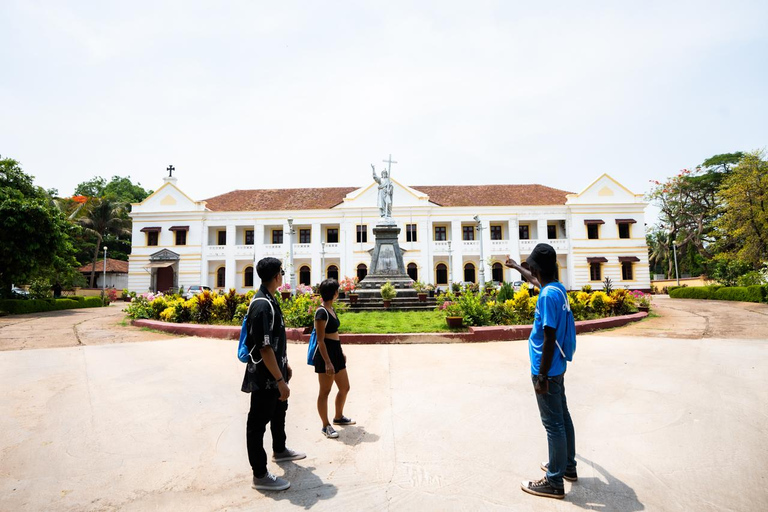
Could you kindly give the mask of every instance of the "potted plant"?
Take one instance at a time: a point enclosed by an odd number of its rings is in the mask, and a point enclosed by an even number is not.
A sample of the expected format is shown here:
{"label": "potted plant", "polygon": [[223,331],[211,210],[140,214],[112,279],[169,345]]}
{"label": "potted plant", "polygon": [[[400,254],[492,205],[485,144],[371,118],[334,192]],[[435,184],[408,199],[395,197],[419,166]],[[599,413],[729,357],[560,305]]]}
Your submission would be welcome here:
{"label": "potted plant", "polygon": [[454,295],[456,296],[460,296],[461,294],[462,289],[461,284],[457,282],[453,282],[451,285],[451,289]]}
{"label": "potted plant", "polygon": [[291,286],[289,283],[285,283],[280,286],[276,289],[280,292],[281,296],[282,299],[285,300],[289,298],[291,294]]}
{"label": "potted plant", "polygon": [[122,293],[121,297],[124,302],[130,302],[131,298],[130,294],[128,289],[124,288],[122,291]]}
{"label": "potted plant", "polygon": [[642,312],[649,312],[651,304],[651,294],[646,294],[638,290],[632,291],[632,296],[634,296],[637,303],[638,310]]}
{"label": "potted plant", "polygon": [[491,295],[495,288],[493,281],[488,281],[484,283],[484,293],[487,295]]}
{"label": "potted plant", "polygon": [[418,298],[419,302],[426,302],[427,294],[426,286],[423,282],[419,281],[413,281],[412,288],[416,291]]}
{"label": "potted plant", "polygon": [[463,321],[463,312],[458,302],[452,301],[446,301],[439,307],[445,314],[446,321],[449,328],[458,328],[462,327]]}
{"label": "potted plant", "polygon": [[425,289],[430,297],[434,297],[435,289],[435,285],[429,283],[425,285]]}
{"label": "potted plant", "polygon": [[391,283],[388,281],[381,287],[380,292],[382,297],[383,303],[385,308],[389,308],[392,299],[396,298],[397,291]]}
{"label": "potted plant", "polygon": [[357,302],[359,296],[355,291],[359,280],[357,276],[353,277],[355,278],[346,277],[341,280],[340,285],[340,290],[343,290],[348,296],[351,303]]}

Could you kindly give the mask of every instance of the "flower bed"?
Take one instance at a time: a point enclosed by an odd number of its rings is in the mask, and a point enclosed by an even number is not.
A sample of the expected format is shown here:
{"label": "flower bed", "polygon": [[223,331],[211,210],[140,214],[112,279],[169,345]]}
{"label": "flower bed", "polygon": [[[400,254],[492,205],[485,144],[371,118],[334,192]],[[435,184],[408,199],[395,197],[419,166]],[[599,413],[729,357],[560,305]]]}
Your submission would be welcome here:
{"label": "flower bed", "polygon": [[[237,294],[234,289],[225,294],[205,291],[186,300],[179,295],[168,295],[147,293],[134,297],[124,310],[131,319],[147,319],[175,323],[191,323],[213,325],[239,325],[247,313],[248,305],[256,292],[250,291],[245,294]],[[315,311],[321,303],[320,297],[312,296],[310,287],[298,287],[296,295],[285,299],[276,294],[287,327],[309,327],[313,325]],[[344,311],[344,305],[338,303],[333,306],[339,312]]]}
{"label": "flower bed", "polygon": [[[443,312],[447,318],[461,316],[465,326],[518,325],[532,324],[538,295],[532,296],[529,288],[524,286],[517,292],[510,292],[511,297],[501,292],[492,291],[490,295],[466,288],[459,294],[450,292],[439,295],[437,310]],[[567,292],[570,306],[576,321],[597,319],[615,316],[621,316],[638,312],[638,307],[650,308],[651,302],[650,295],[637,290],[632,292],[622,289],[608,291],[575,291]]]}

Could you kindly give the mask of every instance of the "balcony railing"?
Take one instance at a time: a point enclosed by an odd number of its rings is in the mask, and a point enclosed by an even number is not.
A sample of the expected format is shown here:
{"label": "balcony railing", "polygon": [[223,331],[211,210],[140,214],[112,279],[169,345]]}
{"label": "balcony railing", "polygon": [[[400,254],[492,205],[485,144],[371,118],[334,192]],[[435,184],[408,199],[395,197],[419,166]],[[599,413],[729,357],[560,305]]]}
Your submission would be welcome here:
{"label": "balcony railing", "polygon": [[509,252],[509,240],[491,240],[491,251],[494,253],[501,253],[505,254]]}
{"label": "balcony railing", "polygon": [[462,243],[463,253],[469,253],[478,252],[479,254],[480,248],[480,242],[477,240],[463,240]]}
{"label": "balcony railing", "polygon": [[326,243],[324,247],[325,247],[325,253],[328,254],[338,254],[339,252],[339,244],[337,243]]}
{"label": "balcony railing", "polygon": [[279,257],[288,252],[287,247],[282,244],[266,244],[259,250],[266,256]]}
{"label": "balcony railing", "polygon": [[545,240],[520,240],[519,250],[521,254],[529,254],[538,243],[547,243],[553,247],[558,252],[563,252],[569,249],[569,239],[547,239]]}

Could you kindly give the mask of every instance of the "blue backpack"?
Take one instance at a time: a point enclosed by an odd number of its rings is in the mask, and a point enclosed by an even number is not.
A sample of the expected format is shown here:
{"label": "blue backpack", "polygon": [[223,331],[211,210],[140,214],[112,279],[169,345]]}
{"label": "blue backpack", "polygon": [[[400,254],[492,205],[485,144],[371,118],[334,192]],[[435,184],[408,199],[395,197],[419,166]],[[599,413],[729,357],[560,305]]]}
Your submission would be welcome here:
{"label": "blue backpack", "polygon": [[253,360],[251,353],[255,349],[256,345],[254,342],[254,347],[249,350],[246,343],[248,332],[248,321],[250,309],[257,300],[262,300],[268,303],[272,312],[272,318],[270,324],[270,333],[274,326],[274,309],[270,301],[264,297],[255,297],[251,302],[242,324],[238,347],[237,357],[241,362],[246,363],[252,362],[255,364],[261,363],[261,358],[257,361]]}
{"label": "blue backpack", "polygon": [[[314,364],[313,360],[318,347],[317,344],[317,334],[314,327],[311,333],[309,342],[308,346],[307,359],[307,364],[310,365]],[[324,309],[328,315],[327,310],[321,306],[317,309]]]}
{"label": "blue backpack", "polygon": [[572,361],[576,348],[575,324],[573,314],[570,307],[570,303],[568,297],[559,287],[552,286],[548,289],[555,289],[564,298],[565,302],[564,306],[566,313],[565,340],[556,340],[556,344],[563,358],[567,361]]}

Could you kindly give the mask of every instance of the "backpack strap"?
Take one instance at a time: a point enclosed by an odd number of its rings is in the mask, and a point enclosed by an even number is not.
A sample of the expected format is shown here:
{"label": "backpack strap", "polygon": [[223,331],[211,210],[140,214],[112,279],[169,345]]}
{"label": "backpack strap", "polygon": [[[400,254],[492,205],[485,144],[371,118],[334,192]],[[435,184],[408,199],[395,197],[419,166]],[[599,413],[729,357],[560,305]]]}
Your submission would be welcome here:
{"label": "backpack strap", "polygon": [[[265,301],[269,304],[272,315],[270,325],[270,335],[273,330],[274,326],[274,308],[269,300],[265,297],[254,297],[249,305],[248,311],[246,315],[247,317],[250,313],[250,310],[254,303],[259,300]],[[259,359],[258,361],[254,361],[252,354],[253,350],[257,347],[255,342],[254,345],[249,352],[249,356],[254,364],[260,363],[264,359]]]}

